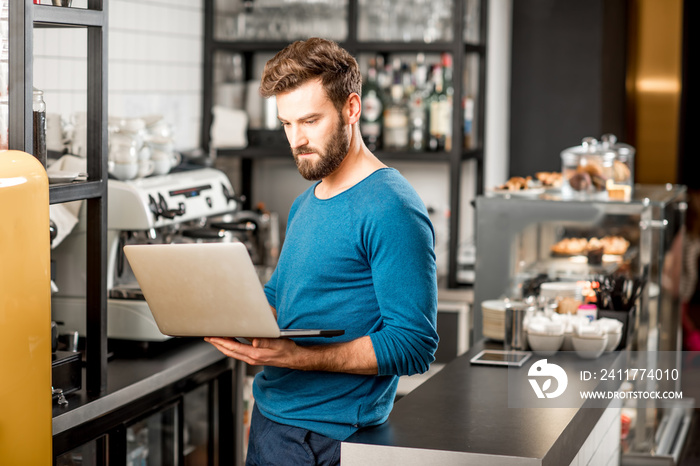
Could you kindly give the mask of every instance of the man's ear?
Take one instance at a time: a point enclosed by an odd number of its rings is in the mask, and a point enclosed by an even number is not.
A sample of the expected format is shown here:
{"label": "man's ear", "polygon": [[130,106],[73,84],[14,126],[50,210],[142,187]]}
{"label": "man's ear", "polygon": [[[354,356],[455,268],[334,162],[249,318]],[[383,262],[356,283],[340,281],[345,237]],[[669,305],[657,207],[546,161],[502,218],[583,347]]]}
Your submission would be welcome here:
{"label": "man's ear", "polygon": [[360,96],[356,93],[351,93],[346,102],[343,111],[343,115],[345,119],[345,124],[353,125],[359,121],[361,112],[361,101]]}

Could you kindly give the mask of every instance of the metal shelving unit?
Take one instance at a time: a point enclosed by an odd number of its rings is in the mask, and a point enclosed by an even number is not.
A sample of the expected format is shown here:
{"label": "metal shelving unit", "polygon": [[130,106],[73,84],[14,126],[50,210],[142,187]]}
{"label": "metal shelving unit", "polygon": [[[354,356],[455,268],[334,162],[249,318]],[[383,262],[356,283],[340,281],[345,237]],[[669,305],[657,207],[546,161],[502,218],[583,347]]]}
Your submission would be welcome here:
{"label": "metal shelving unit", "polygon": [[[354,55],[366,53],[388,54],[395,53],[436,53],[447,52],[452,55],[453,70],[461,76],[466,56],[475,54],[479,62],[479,93],[475,103],[478,120],[476,134],[479,146],[473,149],[464,150],[461,143],[454,143],[450,152],[408,152],[379,151],[375,154],[383,160],[449,164],[450,170],[449,180],[450,230],[448,276],[448,286],[453,289],[459,286],[457,279],[457,263],[461,201],[462,163],[468,160],[476,161],[476,194],[484,193],[483,178],[486,47],[485,43],[488,8],[488,0],[481,0],[479,23],[479,43],[464,43],[465,0],[454,0],[452,15],[453,41],[429,42],[400,42],[362,41],[358,39],[359,0],[348,0],[347,7],[348,34],[346,40],[338,43]],[[230,41],[216,40],[214,36],[215,0],[205,0],[204,28],[203,81],[204,94],[203,99],[201,137],[202,148],[209,149],[209,132],[212,122],[214,53],[224,51],[242,54],[247,65],[251,65],[253,55],[262,52],[276,52],[288,45],[289,41],[240,40]],[[250,146],[241,150],[217,149],[217,156],[231,156],[242,158],[241,170],[243,194],[250,200],[253,162],[260,159],[285,157],[287,152],[278,147]],[[463,79],[455,79],[453,83],[455,99],[453,99],[453,141],[462,141],[463,129],[462,114]],[[251,66],[246,66],[246,74],[250,71]]]}
{"label": "metal shelving unit", "polygon": [[33,4],[32,0],[12,1],[9,12],[10,52],[10,89],[9,112],[11,116],[9,130],[9,148],[32,153],[33,147],[32,91],[33,87],[33,29],[45,27],[70,27],[87,28],[87,115],[88,119],[87,162],[88,181],[67,184],[51,185],[49,189],[50,204],[54,204],[85,199],[87,206],[87,257],[86,324],[87,328],[86,353],[86,387],[89,394],[95,396],[103,395],[107,389],[106,274],[107,251],[106,247],[107,213],[107,105],[108,9],[105,0],[88,0],[88,9],[58,7]]}

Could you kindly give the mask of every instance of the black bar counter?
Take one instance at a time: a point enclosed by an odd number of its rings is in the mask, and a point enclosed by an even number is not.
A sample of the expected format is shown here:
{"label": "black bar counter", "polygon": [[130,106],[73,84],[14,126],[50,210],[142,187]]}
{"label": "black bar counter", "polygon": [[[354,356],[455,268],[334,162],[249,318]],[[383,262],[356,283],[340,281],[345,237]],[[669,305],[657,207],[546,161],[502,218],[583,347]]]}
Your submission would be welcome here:
{"label": "black bar counter", "polygon": [[[600,407],[584,407],[584,403],[578,408],[508,408],[508,368],[470,364],[470,359],[485,347],[481,341],[468,352],[446,365],[442,370],[397,402],[387,422],[377,427],[362,429],[341,444],[341,461],[344,466],[373,464],[378,465],[470,464],[487,466],[494,465],[544,465],[559,466],[570,465],[607,409]],[[624,353],[616,352],[603,355],[599,363],[614,365]],[[586,361],[573,358],[573,364],[576,371],[587,368]],[[542,358],[534,355],[520,370],[527,378],[527,368],[532,362]],[[570,379],[568,384],[576,389],[578,381]],[[608,415],[612,421],[615,415],[612,411]]]}

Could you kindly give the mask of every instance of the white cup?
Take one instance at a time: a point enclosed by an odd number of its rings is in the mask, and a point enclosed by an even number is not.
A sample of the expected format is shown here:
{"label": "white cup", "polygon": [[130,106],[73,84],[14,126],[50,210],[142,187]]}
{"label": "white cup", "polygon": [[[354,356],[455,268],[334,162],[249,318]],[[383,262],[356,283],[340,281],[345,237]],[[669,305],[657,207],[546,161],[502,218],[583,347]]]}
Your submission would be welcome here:
{"label": "white cup", "polygon": [[151,156],[151,149],[149,146],[145,145],[139,150],[138,155],[138,157],[139,161],[144,162],[142,161],[150,160]]}
{"label": "white cup", "polygon": [[48,113],[46,116],[46,145],[48,150],[60,152],[64,149],[63,127],[62,118],[60,114],[56,113]]}
{"label": "white cup", "polygon": [[135,162],[129,163],[118,163],[110,160],[109,165],[109,173],[118,179],[123,181],[130,180],[136,178],[139,173],[139,163]]}
{"label": "white cup", "polygon": [[73,129],[71,141],[71,154],[79,156],[87,156],[87,124],[76,124]]}
{"label": "white cup", "polygon": [[158,138],[168,139],[172,138],[173,134],[173,130],[170,124],[161,118],[159,119],[151,118],[151,120],[147,122],[146,128],[148,135]]}
{"label": "white cup", "polygon": [[118,124],[120,131],[128,133],[138,133],[144,130],[146,126],[146,122],[140,118],[123,118],[118,120]]}
{"label": "white cup", "polygon": [[143,178],[148,176],[154,173],[155,163],[151,160],[145,160],[147,161],[142,161],[137,164],[138,169],[137,174],[137,178]]}
{"label": "white cup", "polygon": [[168,152],[156,149],[151,151],[151,161],[153,161],[155,165],[154,172],[155,175],[163,175],[169,173],[171,169],[179,164],[181,160],[181,155],[177,152]]}
{"label": "white cup", "polygon": [[168,174],[171,169],[170,162],[166,159],[159,159],[157,160],[152,160],[154,167],[153,174],[157,176]]}
{"label": "white cup", "polygon": [[250,81],[247,83],[246,102],[245,109],[248,115],[249,123],[249,128],[259,129],[263,128],[264,118],[264,98],[258,93],[259,85],[259,81]]}
{"label": "white cup", "polygon": [[117,163],[137,163],[139,160],[139,155],[136,146],[133,144],[128,143],[124,141],[113,141],[110,146],[109,159]]}

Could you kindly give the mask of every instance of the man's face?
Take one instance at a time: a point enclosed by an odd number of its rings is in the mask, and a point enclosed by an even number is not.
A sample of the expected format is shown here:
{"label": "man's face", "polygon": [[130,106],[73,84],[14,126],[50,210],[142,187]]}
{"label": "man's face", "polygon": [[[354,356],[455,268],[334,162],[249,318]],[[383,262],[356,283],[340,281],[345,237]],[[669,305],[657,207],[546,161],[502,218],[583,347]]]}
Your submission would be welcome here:
{"label": "man's face", "polygon": [[313,80],[292,91],[277,95],[278,117],[282,123],[300,174],[308,180],[319,180],[332,174],[341,164],[348,152],[350,143],[349,126],[344,124],[344,120],[327,96],[319,80]]}

